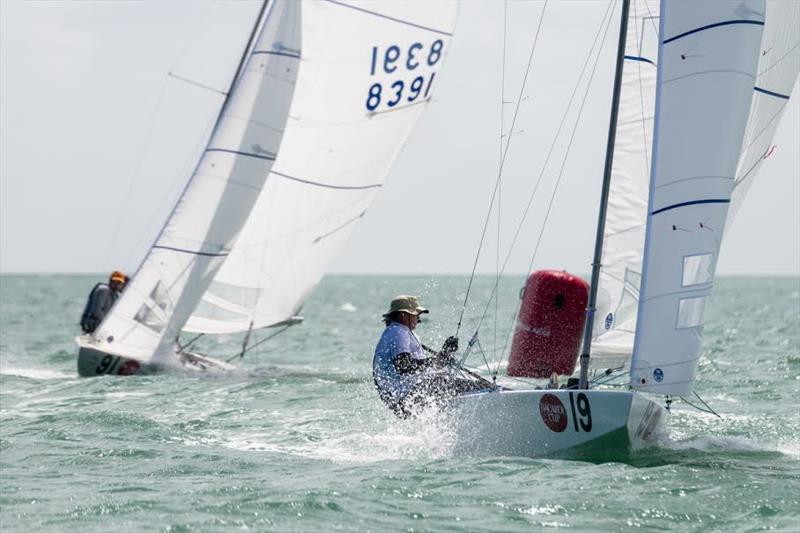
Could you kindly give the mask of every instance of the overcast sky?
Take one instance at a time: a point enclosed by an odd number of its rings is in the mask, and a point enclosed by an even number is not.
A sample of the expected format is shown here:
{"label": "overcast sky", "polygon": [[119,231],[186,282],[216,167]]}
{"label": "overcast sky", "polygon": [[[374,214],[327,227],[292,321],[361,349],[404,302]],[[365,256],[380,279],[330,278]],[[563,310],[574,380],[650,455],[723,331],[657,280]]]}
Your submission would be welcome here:
{"label": "overcast sky", "polygon": [[[0,1],[0,272],[96,272],[135,267],[156,233],[195,162],[222,96],[166,76],[169,71],[212,87],[226,88],[260,4],[252,2],[76,2]],[[458,23],[435,99],[421,118],[377,198],[334,265],[332,272],[377,273],[469,273],[498,167],[499,153],[503,3],[468,1],[461,4]],[[549,5],[504,173],[500,234],[501,248],[507,246],[605,9],[604,1],[574,2]],[[719,264],[720,273],[800,274],[800,117],[796,88],[774,142],[778,147],[763,168],[724,243]],[[614,38],[611,28],[533,268],[560,268],[587,273],[591,259],[612,79]],[[509,3],[505,99],[516,101],[542,3]],[[565,142],[560,144],[511,262],[509,272],[526,272],[557,175]],[[480,271],[493,272],[496,264],[497,227],[493,221]],[[505,106],[507,127],[514,103]]]}

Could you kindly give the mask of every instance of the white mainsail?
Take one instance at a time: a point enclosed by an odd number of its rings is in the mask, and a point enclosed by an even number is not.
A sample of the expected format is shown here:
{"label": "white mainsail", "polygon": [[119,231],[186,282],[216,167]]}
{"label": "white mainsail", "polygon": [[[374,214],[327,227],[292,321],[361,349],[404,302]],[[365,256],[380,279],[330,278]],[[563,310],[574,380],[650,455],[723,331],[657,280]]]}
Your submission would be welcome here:
{"label": "white mainsail", "polygon": [[708,0],[695,2],[662,1],[653,158],[642,278],[635,343],[631,366],[631,385],[638,389],[665,394],[682,395],[692,391],[703,335],[703,314],[713,284],[716,265],[757,75],[765,13],[765,0],[730,2]]}
{"label": "white mainsail", "polygon": [[[648,197],[657,65],[659,1],[633,0],[631,4],[617,137],[604,240],[603,255],[592,349],[592,367],[609,367],[626,363],[632,353],[637,316]],[[800,69],[800,2],[767,0],[758,73],[726,225],[730,225],[749,188],[771,150],[772,140]]]}
{"label": "white mainsail", "polygon": [[632,352],[638,302],[648,197],[658,52],[659,0],[632,0],[629,12],[616,139],[604,236],[602,263],[599,280],[592,349],[592,366],[614,367],[627,362]]}
{"label": "white mainsail", "polygon": [[380,2],[313,1],[302,4],[303,32],[298,82],[278,158],[238,240],[186,326],[187,331],[226,333],[268,326],[285,321],[297,313],[375,196],[409,133],[430,100],[456,18],[455,2],[409,3],[397,0]]}
{"label": "white mainsail", "polygon": [[173,353],[175,341],[182,330],[222,333],[272,325],[295,314],[324,272],[324,268],[363,213],[433,91],[436,76],[455,23],[456,7],[453,2],[409,5],[398,0],[378,3],[313,0],[307,2],[273,1],[197,167],[170,218],[126,290],[95,334],[95,349],[144,361]]}

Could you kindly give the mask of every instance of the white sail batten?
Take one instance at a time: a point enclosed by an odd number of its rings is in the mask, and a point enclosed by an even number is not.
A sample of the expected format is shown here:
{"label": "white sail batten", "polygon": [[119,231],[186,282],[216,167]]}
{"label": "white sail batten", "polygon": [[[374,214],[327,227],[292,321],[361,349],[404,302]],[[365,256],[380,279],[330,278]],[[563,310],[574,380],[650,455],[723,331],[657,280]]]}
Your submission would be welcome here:
{"label": "white sail batten", "polygon": [[614,367],[628,362],[633,349],[648,201],[658,50],[659,0],[632,0],[629,12],[616,139],[604,235],[602,262],[599,280],[591,363],[593,367]]}
{"label": "white sail batten", "polygon": [[300,40],[300,6],[293,2],[271,2],[258,34],[227,99],[205,151],[171,215],[137,272],[95,335],[97,348],[108,353],[118,353],[143,361],[172,353],[177,336],[228,255],[258,196],[276,159],[294,91]]}
{"label": "white sail batten", "polygon": [[[768,0],[766,4],[766,17],[763,32],[761,51],[750,114],[736,176],[736,180],[729,210],[728,225],[732,222],[747,193],[750,186],[755,180],[761,168],[773,154],[772,141],[800,72],[800,2],[794,1]],[[779,148],[776,157],[781,153]]]}
{"label": "white sail batten", "polygon": [[641,288],[634,350],[631,365],[631,387],[664,394],[683,395],[691,392],[696,373],[703,334],[703,315],[713,284],[718,255],[756,80],[765,12],[765,0],[725,1],[711,0],[692,2],[665,0],[661,4],[660,39],[652,169]]}
{"label": "white sail batten", "polygon": [[454,2],[412,3],[396,0],[377,2],[315,0],[302,3],[303,26],[297,83],[278,158],[236,243],[184,329],[208,333],[228,333],[275,325],[296,315],[372,201],[411,130],[433,95],[456,20],[457,6]]}

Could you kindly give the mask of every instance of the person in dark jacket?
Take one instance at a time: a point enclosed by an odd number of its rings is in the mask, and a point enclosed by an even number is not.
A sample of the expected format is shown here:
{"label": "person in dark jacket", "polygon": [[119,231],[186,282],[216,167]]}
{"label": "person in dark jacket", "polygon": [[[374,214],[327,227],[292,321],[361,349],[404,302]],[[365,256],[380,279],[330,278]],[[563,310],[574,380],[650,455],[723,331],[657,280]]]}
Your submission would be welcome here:
{"label": "person in dark jacket", "polygon": [[95,285],[90,294],[88,299],[80,321],[80,325],[84,333],[90,333],[94,332],[118,298],[124,288],[128,278],[121,271],[114,271],[110,276],[108,284],[104,283],[99,283]]}

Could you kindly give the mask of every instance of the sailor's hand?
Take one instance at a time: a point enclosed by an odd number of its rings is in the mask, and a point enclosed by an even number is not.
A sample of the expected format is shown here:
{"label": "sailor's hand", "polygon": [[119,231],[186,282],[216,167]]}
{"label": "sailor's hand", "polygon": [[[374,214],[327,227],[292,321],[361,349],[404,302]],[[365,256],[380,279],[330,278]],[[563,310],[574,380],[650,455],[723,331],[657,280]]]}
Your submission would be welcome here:
{"label": "sailor's hand", "polygon": [[454,336],[449,336],[445,341],[441,351],[442,355],[447,356],[451,356],[458,351],[458,338]]}

